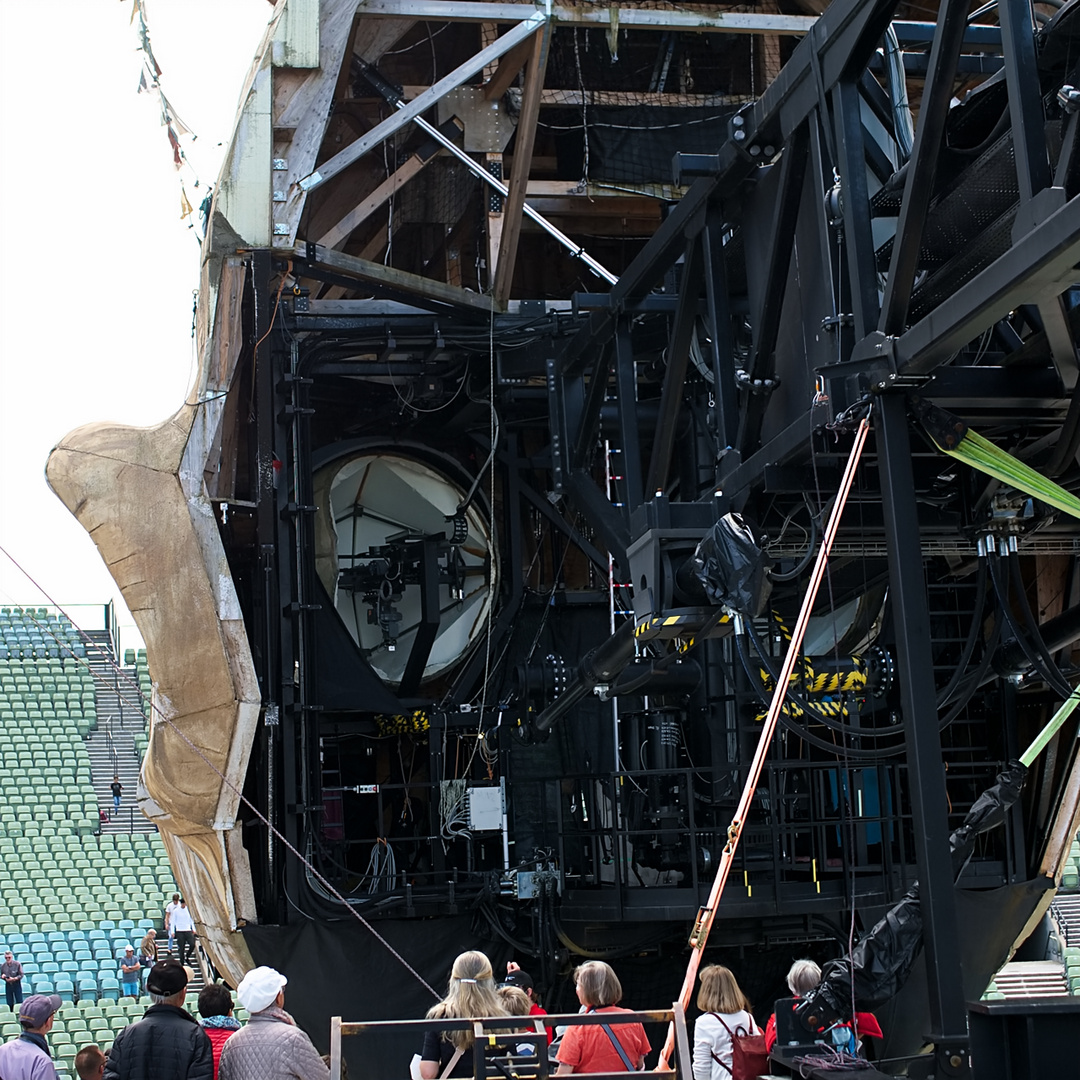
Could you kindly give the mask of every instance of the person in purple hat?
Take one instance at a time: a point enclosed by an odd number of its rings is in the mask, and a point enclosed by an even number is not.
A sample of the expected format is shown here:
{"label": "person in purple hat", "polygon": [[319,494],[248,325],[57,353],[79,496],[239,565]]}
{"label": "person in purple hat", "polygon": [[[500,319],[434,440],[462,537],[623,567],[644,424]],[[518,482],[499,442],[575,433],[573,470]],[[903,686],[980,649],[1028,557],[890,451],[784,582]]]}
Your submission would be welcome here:
{"label": "person in purple hat", "polygon": [[30,995],[20,1004],[18,1018],[23,1030],[21,1034],[0,1046],[0,1076],[5,1080],[58,1080],[58,1074],[53,1064],[46,1037],[52,1028],[55,1014],[61,1006],[61,999],[55,995]]}

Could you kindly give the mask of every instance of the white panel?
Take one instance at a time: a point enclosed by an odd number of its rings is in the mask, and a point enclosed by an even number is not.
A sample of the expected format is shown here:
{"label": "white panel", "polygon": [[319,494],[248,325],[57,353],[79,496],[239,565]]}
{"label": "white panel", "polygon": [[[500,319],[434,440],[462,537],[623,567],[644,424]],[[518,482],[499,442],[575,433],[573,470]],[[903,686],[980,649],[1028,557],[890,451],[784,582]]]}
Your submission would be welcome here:
{"label": "white panel", "polygon": [[256,247],[268,247],[271,243],[270,215],[271,205],[271,70],[265,65],[256,73],[238,119],[229,154],[219,179],[214,206],[216,214],[223,216],[237,236],[240,244]]}
{"label": "white panel", "polygon": [[273,66],[281,68],[310,69],[319,68],[319,0],[287,0],[284,11],[278,23],[272,46]]}

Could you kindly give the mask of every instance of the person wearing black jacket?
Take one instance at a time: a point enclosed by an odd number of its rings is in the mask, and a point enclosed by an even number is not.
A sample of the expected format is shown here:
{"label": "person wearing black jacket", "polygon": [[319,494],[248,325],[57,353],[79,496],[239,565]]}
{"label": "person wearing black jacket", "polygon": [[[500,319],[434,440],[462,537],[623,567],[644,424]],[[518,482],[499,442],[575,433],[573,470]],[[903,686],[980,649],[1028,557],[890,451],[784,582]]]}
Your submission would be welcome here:
{"label": "person wearing black jacket", "polygon": [[212,1043],[194,1018],[183,1007],[189,975],[187,970],[171,957],[153,965],[147,978],[147,990],[153,1003],[142,1019],[124,1028],[118,1035],[109,1053],[104,1072],[104,1080],[143,1080],[149,1076],[157,1080],[213,1080]]}

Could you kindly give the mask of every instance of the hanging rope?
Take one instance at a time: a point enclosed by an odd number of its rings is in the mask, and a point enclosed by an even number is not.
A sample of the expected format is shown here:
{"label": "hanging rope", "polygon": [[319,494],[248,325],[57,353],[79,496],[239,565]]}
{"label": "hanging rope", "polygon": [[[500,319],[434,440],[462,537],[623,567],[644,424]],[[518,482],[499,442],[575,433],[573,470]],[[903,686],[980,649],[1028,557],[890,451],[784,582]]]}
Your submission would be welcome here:
{"label": "hanging rope", "polygon": [[[784,703],[791,676],[794,670],[847,498],[851,489],[869,430],[868,417],[864,417],[859,425],[801,609],[792,634],[742,794],[727,833],[727,842],[722,852],[716,876],[706,904],[699,912],[689,940],[692,952],[678,1000],[683,1009],[688,1008],[703,953],[732,864],[741,834],[763,767],[766,755]],[[674,1044],[674,1026],[670,1025],[656,1069],[666,1072]]]}

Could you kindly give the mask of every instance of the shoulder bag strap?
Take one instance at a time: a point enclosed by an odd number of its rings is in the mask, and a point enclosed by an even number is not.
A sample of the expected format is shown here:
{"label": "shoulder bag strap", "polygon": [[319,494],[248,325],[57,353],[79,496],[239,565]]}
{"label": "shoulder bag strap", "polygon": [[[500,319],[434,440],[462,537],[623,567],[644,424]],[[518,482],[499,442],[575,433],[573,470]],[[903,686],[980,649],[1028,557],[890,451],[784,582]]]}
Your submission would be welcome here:
{"label": "shoulder bag strap", "polygon": [[440,1075],[440,1080],[445,1080],[449,1076],[453,1069],[461,1058],[464,1052],[462,1048],[456,1048],[453,1055]]}
{"label": "shoulder bag strap", "polygon": [[[620,1041],[616,1037],[610,1025],[605,1023],[600,1025],[602,1029],[606,1034],[626,1067],[627,1071],[632,1072],[636,1070]],[[598,1011],[595,1007],[591,1007],[588,1012]]]}
{"label": "shoulder bag strap", "polygon": [[[733,1069],[726,1063],[710,1048],[710,1054],[714,1061],[726,1069],[729,1074],[733,1076]],[[707,1014],[715,1017],[718,1021],[728,1033],[733,1045],[734,1036],[731,1030],[722,1018],[714,1012]]]}

